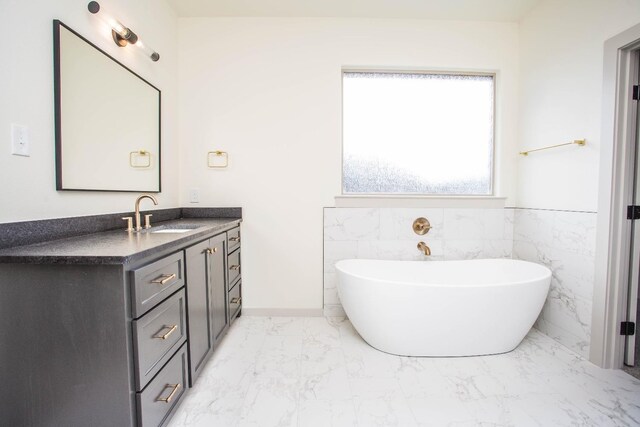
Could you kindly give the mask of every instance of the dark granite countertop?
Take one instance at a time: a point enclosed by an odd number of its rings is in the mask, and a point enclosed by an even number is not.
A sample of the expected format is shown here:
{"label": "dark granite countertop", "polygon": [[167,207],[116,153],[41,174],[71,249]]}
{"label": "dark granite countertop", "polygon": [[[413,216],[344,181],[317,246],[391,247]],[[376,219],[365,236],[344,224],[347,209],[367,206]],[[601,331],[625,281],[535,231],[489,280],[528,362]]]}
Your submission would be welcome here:
{"label": "dark granite countertop", "polygon": [[[236,226],[241,222],[241,218],[183,218],[154,224],[152,228],[138,233],[119,230],[101,232],[21,246],[0,249],[0,263],[59,264],[127,264],[174,247],[178,249],[216,232],[221,232]],[[178,228],[198,227],[182,233],[154,233],[150,231],[173,227]]]}

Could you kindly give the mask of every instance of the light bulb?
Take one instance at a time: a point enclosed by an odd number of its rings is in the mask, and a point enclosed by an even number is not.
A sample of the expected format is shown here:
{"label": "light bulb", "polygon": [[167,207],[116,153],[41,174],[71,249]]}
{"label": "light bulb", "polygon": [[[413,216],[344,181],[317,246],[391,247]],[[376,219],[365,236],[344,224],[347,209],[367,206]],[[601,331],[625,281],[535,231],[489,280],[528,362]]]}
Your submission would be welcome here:
{"label": "light bulb", "polygon": [[155,62],[159,60],[159,54],[152,49],[145,45],[142,41],[142,40],[138,39],[138,41],[134,45],[140,49]]}
{"label": "light bulb", "polygon": [[144,45],[138,37],[136,33],[116,19],[109,13],[105,11],[97,1],[92,1],[88,3],[88,10],[112,29],[112,34],[114,41],[118,46],[123,47],[129,44],[135,45],[139,48],[149,57],[155,62],[159,60],[159,54],[152,49]]}

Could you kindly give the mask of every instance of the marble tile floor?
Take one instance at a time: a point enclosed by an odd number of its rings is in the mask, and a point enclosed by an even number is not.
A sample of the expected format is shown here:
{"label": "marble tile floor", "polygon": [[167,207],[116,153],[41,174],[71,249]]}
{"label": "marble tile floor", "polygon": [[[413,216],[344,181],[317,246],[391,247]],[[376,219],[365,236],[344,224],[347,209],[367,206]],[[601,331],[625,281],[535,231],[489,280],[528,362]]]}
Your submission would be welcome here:
{"label": "marble tile floor", "polygon": [[602,370],[536,330],[532,330],[518,348],[508,354],[480,357],[456,358],[416,358],[395,356],[380,352],[368,346],[345,318],[242,317],[236,321],[169,424],[170,427],[194,426],[229,427],[251,426],[268,427],[361,426],[640,426],[640,381],[619,370]]}

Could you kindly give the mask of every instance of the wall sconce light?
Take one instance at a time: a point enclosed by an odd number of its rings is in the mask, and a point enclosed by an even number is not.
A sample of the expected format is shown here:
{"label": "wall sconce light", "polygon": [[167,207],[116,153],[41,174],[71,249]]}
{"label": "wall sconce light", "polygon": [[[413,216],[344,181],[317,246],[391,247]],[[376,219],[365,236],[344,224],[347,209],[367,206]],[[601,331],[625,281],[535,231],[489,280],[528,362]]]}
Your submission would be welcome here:
{"label": "wall sconce light", "polygon": [[[158,61],[160,57],[159,54],[152,49],[143,44],[142,40],[129,28],[124,25],[112,16],[102,11],[99,16],[111,29],[114,42],[120,47],[124,47],[130,44],[140,48],[153,62]],[[90,1],[88,4],[88,11],[96,16],[101,10],[100,4],[96,1]]]}

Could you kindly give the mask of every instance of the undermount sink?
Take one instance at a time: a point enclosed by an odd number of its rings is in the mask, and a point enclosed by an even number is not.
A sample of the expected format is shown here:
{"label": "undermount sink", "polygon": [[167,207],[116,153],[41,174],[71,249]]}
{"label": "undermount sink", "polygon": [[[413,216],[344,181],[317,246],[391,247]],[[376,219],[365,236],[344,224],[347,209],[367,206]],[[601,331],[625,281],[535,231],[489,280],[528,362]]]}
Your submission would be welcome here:
{"label": "undermount sink", "polygon": [[165,225],[161,226],[153,227],[148,231],[151,233],[185,233],[194,230],[194,229],[202,227],[201,225],[185,224],[177,224],[173,225]]}

